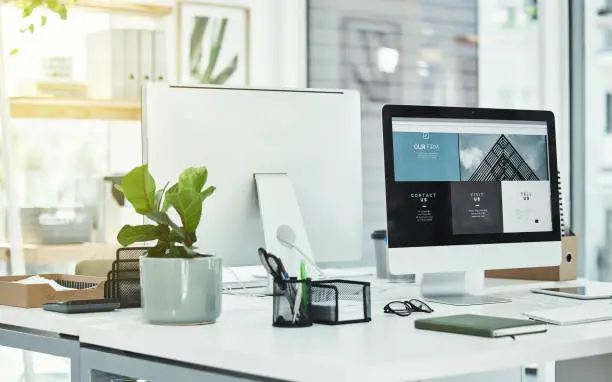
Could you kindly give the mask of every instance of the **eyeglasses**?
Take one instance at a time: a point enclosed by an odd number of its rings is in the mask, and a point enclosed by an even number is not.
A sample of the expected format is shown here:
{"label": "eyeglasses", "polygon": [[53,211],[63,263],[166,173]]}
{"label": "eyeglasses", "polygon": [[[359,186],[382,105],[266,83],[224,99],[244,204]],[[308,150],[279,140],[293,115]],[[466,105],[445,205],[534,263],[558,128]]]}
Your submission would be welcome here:
{"label": "eyeglasses", "polygon": [[383,307],[384,313],[392,313],[404,317],[411,315],[413,312],[432,313],[433,309],[425,303],[419,300],[415,299],[404,301],[392,301]]}

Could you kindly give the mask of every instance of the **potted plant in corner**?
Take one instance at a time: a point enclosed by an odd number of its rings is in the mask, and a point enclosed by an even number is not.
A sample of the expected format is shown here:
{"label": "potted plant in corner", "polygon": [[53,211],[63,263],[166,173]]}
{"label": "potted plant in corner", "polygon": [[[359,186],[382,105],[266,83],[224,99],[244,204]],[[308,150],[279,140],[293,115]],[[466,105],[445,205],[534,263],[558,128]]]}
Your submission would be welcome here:
{"label": "potted plant in corner", "polygon": [[[156,191],[156,184],[146,164],[135,168],[125,175],[120,186],[116,186],[138,213],[145,217],[153,223],[134,226],[124,225],[116,237],[122,246],[128,246],[140,242],[156,241],[155,245],[149,248],[146,255],[140,258],[141,282],[141,297],[144,319],[150,323],[159,324],[201,324],[214,322],[220,315],[221,304],[222,258],[207,254],[199,254],[195,245],[197,238],[195,233],[202,215],[203,202],[216,191],[214,186],[205,188],[208,173],[206,167],[189,167],[180,174],[177,183],[168,188],[168,184]],[[168,215],[174,211],[180,220],[180,226]]]}

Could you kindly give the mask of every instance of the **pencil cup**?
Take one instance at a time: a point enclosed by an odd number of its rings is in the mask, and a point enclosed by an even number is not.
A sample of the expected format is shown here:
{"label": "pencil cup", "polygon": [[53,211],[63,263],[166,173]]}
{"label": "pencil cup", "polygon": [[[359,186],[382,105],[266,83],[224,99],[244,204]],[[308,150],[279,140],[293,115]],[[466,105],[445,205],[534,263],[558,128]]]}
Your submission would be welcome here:
{"label": "pencil cup", "polygon": [[312,326],[312,321],[310,315],[310,303],[311,279],[301,280],[294,278],[287,280],[275,280],[273,287],[273,326],[277,327],[294,328]]}

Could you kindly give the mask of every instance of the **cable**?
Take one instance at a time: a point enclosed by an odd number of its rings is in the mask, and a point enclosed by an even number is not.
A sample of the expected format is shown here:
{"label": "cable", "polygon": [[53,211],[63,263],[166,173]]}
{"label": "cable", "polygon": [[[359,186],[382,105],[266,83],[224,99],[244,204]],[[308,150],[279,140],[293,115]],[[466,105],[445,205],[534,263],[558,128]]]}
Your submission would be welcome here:
{"label": "cable", "polygon": [[[253,296],[254,296],[247,288],[246,286],[238,276],[234,270],[229,267],[223,267],[223,269],[225,269],[229,271],[236,279],[240,285],[241,287],[248,295]],[[228,293],[232,293],[232,288],[228,286],[228,287],[225,288],[228,289]]]}
{"label": "cable", "polygon": [[325,278],[325,274],[321,268],[317,266],[315,262],[308,257],[300,248],[293,243],[283,239],[284,238],[277,237],[277,241],[278,240],[282,243],[294,249],[318,272]]}

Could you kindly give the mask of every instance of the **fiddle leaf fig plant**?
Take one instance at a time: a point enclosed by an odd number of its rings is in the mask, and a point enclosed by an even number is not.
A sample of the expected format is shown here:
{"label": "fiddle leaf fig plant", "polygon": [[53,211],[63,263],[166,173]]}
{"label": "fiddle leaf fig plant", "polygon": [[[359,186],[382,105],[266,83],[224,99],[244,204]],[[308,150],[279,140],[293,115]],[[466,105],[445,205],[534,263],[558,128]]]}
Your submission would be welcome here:
{"label": "fiddle leaf fig plant", "polygon": [[[148,168],[147,164],[133,169],[123,177],[122,184],[115,186],[125,197],[134,208],[136,212],[146,217],[155,224],[131,225],[124,225],[117,235],[118,242],[124,247],[138,242],[151,241],[157,241],[156,245],[148,250],[148,257],[189,258],[197,256],[194,245],[197,241],[196,230],[200,222],[204,201],[214,193],[216,187],[210,186],[205,188],[208,176],[207,167],[189,167],[181,172],[177,183],[168,188],[169,183],[156,190],[156,183]],[[171,208],[176,212],[180,220],[180,224],[174,222],[168,213]]]}

